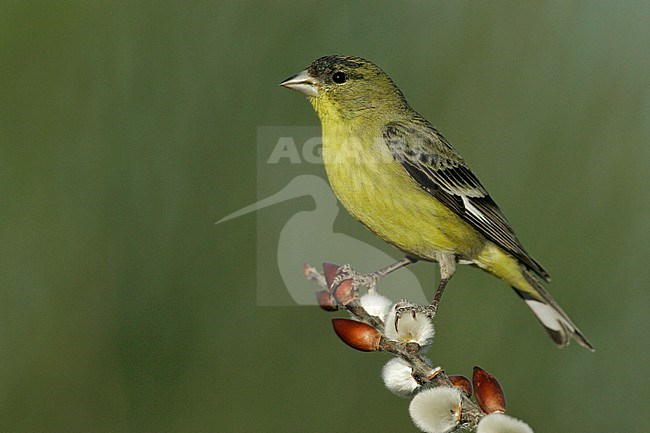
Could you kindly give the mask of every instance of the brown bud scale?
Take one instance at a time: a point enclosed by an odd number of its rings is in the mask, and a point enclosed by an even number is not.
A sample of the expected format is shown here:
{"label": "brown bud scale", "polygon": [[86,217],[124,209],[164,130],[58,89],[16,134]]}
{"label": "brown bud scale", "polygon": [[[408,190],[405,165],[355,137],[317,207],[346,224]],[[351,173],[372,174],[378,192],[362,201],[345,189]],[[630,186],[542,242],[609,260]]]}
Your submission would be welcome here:
{"label": "brown bud scale", "polygon": [[327,287],[331,289],[332,285],[333,282],[337,274],[337,272],[340,267],[340,266],[335,264],[329,263],[323,263],[323,268],[324,276],[326,281]]}
{"label": "brown bud scale", "polygon": [[506,413],[506,403],[504,394],[502,389],[496,378],[495,378],[484,370],[477,366],[474,366],[473,375],[472,379],[476,401],[483,411],[488,414],[496,412]]}
{"label": "brown bud scale", "polygon": [[316,297],[319,305],[323,310],[328,311],[334,311],[338,310],[338,306],[335,300],[331,296],[329,290],[320,290],[316,292]]}
{"label": "brown bud scale", "polygon": [[354,320],[339,318],[334,318],[332,322],[334,330],[338,337],[346,344],[355,349],[362,351],[374,351],[378,350],[381,338],[381,334],[370,325]]}
{"label": "brown bud scale", "polygon": [[472,394],[472,385],[469,379],[464,376],[460,375],[449,375],[448,378],[454,387],[458,388],[469,398]]}
{"label": "brown bud scale", "polygon": [[349,304],[353,300],[355,296],[355,292],[352,279],[348,279],[340,282],[340,284],[336,287],[334,289],[332,294],[335,300],[341,305],[345,306]]}

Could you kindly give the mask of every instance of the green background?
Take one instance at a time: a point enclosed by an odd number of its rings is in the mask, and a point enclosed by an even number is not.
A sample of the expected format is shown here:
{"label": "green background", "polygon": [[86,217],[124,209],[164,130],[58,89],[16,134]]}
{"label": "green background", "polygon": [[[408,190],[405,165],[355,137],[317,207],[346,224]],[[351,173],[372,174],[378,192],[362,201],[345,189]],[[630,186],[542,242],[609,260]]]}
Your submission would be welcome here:
{"label": "green background", "polygon": [[[206,2],[2,1],[0,11],[0,432],[340,432],[417,431],[408,417],[408,401],[386,392],[378,375],[387,355],[358,353],[343,345],[331,331],[330,316],[316,307],[259,307],[256,302],[256,268],[275,263],[257,263],[255,214],[215,226],[214,221],[256,200],[256,131],[259,126],[317,125],[317,119],[305,99],[276,85],[321,55],[336,53],[361,55],[381,65],[398,83],[414,107],[433,122],[461,152],[498,201],[528,249],[548,268],[555,281],[548,287],[598,349],[592,354],[575,345],[559,351],[512,292],[496,279],[468,267],[461,268],[444,297],[430,358],[450,372],[469,375],[476,363],[499,378],[509,400],[509,412],[542,432],[622,432],[647,430],[647,379],[650,375],[649,277],[650,65],[650,6],[645,2],[362,2]],[[400,257],[343,214],[336,227]],[[289,218],[307,200],[260,211]],[[414,268],[426,286],[434,287],[434,265],[419,264]]]}

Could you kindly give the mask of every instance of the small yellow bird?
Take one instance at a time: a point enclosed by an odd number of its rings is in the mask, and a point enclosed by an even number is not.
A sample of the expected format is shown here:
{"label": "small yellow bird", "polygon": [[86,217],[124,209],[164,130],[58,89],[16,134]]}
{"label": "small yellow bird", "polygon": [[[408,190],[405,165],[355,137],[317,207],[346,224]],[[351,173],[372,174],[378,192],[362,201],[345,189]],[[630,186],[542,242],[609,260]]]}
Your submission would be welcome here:
{"label": "small yellow bird", "polygon": [[441,279],[430,309],[434,313],[446,284],[453,275],[457,264],[470,264],[486,271],[508,283],[527,304],[556,343],[563,348],[573,338],[581,345],[593,351],[592,346],[533,274],[549,282],[549,274],[523,248],[502,212],[456,150],[429,122],[412,109],[399,89],[385,72],[371,62],[358,57],[333,55],[317,59],[305,70],[283,81],[280,85],[297,91],[307,96],[321,121],[323,145],[322,154],[326,172],[334,193],[350,213],[381,238],[406,253],[406,258],[377,272],[374,276],[379,277],[418,260],[435,261],[440,265]]}

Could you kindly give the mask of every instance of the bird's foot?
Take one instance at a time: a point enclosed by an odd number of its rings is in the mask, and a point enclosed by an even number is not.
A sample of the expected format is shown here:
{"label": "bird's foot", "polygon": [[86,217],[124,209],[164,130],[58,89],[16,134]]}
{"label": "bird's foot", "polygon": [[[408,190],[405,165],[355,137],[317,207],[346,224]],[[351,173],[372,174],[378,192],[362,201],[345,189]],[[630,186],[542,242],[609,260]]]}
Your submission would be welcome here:
{"label": "bird's foot", "polygon": [[357,287],[361,287],[362,286],[367,288],[368,293],[374,294],[378,293],[377,290],[377,284],[380,276],[375,273],[368,274],[357,274],[353,280]]}
{"label": "bird's foot", "polygon": [[356,290],[360,287],[366,287],[369,293],[378,293],[376,288],[378,280],[382,276],[377,273],[364,274],[356,272],[349,264],[345,264],[338,269],[331,287],[335,287],[345,280],[351,279],[353,282],[353,286]]}
{"label": "bird's foot", "polygon": [[421,314],[432,320],[436,316],[437,305],[432,304],[425,306],[414,303],[405,299],[401,299],[395,306],[395,330],[397,331],[399,321],[402,316],[406,314],[410,314],[414,320],[417,314]]}
{"label": "bird's foot", "polygon": [[346,279],[352,279],[353,281],[354,288],[366,287],[369,294],[378,294],[377,288],[378,280],[393,272],[410,264],[414,263],[418,260],[410,257],[406,257],[398,261],[375,272],[366,274],[356,272],[348,263],[340,267],[336,272],[340,277],[337,276],[339,282]]}

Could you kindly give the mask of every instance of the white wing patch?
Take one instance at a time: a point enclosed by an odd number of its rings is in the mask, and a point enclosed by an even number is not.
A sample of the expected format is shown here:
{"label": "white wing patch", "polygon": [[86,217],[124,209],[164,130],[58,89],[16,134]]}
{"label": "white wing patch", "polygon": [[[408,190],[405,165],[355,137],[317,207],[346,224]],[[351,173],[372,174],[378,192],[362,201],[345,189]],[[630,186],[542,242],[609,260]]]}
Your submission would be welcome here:
{"label": "white wing patch", "polygon": [[489,222],[489,219],[477,208],[471,203],[467,196],[463,195],[461,195],[462,200],[465,208],[465,210],[469,212],[478,218],[486,222]]}

